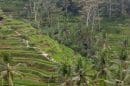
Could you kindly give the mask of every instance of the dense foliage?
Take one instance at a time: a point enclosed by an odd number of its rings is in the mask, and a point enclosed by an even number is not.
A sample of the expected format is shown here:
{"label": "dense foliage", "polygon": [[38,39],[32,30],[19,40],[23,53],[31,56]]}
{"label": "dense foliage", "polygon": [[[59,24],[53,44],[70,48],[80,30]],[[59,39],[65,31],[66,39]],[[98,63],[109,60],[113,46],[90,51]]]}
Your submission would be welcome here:
{"label": "dense foliage", "polygon": [[[46,85],[55,86],[117,86],[130,86],[129,61],[129,37],[130,29],[129,31],[130,16],[130,0],[0,0],[0,63],[1,61],[0,67],[1,77],[0,83],[2,83],[2,86],[6,85],[11,86],[21,86],[23,85],[28,86],[32,85],[39,86],[48,86]],[[24,24],[28,22],[30,24]],[[20,78],[23,77],[23,79]]]}
{"label": "dense foliage", "polygon": [[[129,15],[130,13],[130,6],[129,8],[130,1],[128,0],[19,0],[21,1],[15,0],[1,0],[1,3],[3,11],[7,12],[7,14],[10,14],[11,13],[12,15],[17,17],[18,16],[29,20],[32,24],[34,26],[37,28],[41,28],[42,29],[44,33],[48,34],[49,36],[70,47],[76,51],[80,52],[81,54],[86,56],[86,55],[90,56],[94,54],[95,51],[94,50],[95,48],[91,45],[95,45],[94,43],[97,41],[95,37],[95,35],[96,35],[104,30],[104,26],[103,28],[102,25],[101,21],[103,21],[103,18],[109,18],[107,17],[111,18],[109,19],[116,18],[126,15]],[[9,4],[8,8],[4,5]],[[119,28],[118,30],[115,32],[119,32]]]}

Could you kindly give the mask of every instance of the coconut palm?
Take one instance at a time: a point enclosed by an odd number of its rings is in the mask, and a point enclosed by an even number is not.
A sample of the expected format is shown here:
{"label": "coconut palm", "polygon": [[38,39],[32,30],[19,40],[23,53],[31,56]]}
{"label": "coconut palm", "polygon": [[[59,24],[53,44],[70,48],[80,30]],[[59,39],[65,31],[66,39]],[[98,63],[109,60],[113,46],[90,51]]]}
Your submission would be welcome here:
{"label": "coconut palm", "polygon": [[16,64],[18,65],[12,66],[10,65],[11,63],[12,58],[11,57],[9,53],[2,53],[1,56],[3,59],[3,61],[0,65],[0,69],[2,82],[2,86],[4,86],[4,80],[6,82],[8,86],[14,86],[13,80],[14,76],[15,75],[22,76],[22,74],[19,70],[18,72],[17,69],[20,65],[21,67],[21,63]]}

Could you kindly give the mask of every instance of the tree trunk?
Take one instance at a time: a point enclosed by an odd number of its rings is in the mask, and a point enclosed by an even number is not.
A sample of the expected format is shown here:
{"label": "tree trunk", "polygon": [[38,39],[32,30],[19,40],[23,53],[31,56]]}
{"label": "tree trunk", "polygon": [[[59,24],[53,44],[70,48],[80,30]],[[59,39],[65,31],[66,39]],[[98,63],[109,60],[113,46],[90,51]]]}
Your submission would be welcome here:
{"label": "tree trunk", "polygon": [[34,19],[36,23],[37,21],[37,15],[36,6],[36,2],[32,3],[34,4],[34,9],[33,7],[34,15]]}
{"label": "tree trunk", "polygon": [[8,86],[14,86],[13,83],[13,82],[11,74],[11,69],[9,63],[7,63],[7,78]]}
{"label": "tree trunk", "polygon": [[87,28],[89,25],[90,13],[90,9],[89,8],[87,15],[86,24]]}
{"label": "tree trunk", "polygon": [[124,2],[125,4],[124,0],[121,0],[121,11],[122,15],[125,15],[126,14],[125,9],[125,7]]}
{"label": "tree trunk", "polygon": [[109,0],[109,18],[113,17],[112,16],[112,2],[113,1]]}

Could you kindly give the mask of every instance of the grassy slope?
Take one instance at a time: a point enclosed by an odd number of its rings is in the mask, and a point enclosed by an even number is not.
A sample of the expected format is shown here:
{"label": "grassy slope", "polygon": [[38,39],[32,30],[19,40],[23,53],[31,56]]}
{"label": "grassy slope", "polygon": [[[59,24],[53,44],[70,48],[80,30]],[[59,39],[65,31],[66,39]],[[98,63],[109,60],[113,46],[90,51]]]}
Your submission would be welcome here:
{"label": "grassy slope", "polygon": [[[10,52],[13,58],[13,64],[22,63],[27,63],[27,68],[22,68],[19,70],[24,71],[25,75],[24,80],[22,80],[16,76],[15,83],[20,84],[22,84],[25,86],[35,85],[38,86],[44,86],[44,84],[47,85],[43,82],[49,79],[53,74],[54,76],[54,69],[56,65],[54,62],[52,62],[48,61],[45,57],[41,55],[42,53],[32,48],[27,48],[26,44],[22,42],[22,38],[20,36],[24,36],[26,36],[29,41],[29,45],[32,47],[36,47],[42,51],[48,53],[50,58],[54,58],[57,62],[61,62],[67,60],[67,63],[73,63],[72,60],[73,59],[80,56],[79,54],[75,54],[73,50],[65,46],[60,44],[56,41],[45,35],[41,34],[39,30],[35,29],[29,24],[27,24],[18,20],[16,20],[5,18],[5,19],[2,25],[0,25],[0,52]],[[37,76],[34,75],[39,75],[39,77]],[[0,62],[2,61],[0,58]],[[51,85],[54,86],[54,85],[55,84]],[[20,35],[19,37],[19,33]],[[41,78],[42,76],[42,80]],[[19,86],[21,85],[17,85]]]}

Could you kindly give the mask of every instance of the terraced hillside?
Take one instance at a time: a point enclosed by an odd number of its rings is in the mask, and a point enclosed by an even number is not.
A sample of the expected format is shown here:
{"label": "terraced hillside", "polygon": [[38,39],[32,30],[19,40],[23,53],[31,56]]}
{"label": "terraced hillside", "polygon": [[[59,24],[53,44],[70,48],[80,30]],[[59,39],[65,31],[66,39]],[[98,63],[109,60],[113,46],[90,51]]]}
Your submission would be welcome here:
{"label": "terraced hillside", "polygon": [[[41,34],[39,30],[35,29],[30,25],[23,22],[17,20],[9,19],[5,17],[3,21],[0,25],[0,53],[9,53],[12,58],[12,64],[10,65],[14,65],[25,64],[16,69],[23,73],[22,79],[18,76],[17,75],[14,79],[15,86],[47,86],[48,81],[52,78],[53,75],[54,79],[57,75],[56,72],[57,64],[65,60],[66,58],[68,63],[72,63],[73,59],[72,61],[71,59],[81,56],[78,54],[74,53],[74,51],[69,48],[65,47],[64,45],[60,45],[57,41],[52,40],[49,36],[44,36],[46,35]],[[2,58],[0,58],[0,63],[3,63]],[[52,83],[52,86],[54,86],[57,84]],[[2,83],[1,80],[0,83]]]}

